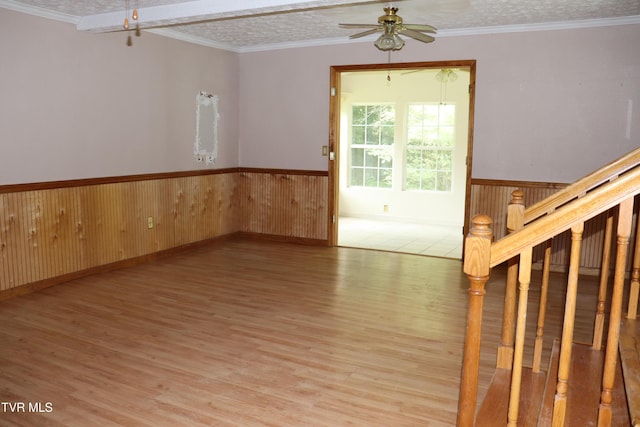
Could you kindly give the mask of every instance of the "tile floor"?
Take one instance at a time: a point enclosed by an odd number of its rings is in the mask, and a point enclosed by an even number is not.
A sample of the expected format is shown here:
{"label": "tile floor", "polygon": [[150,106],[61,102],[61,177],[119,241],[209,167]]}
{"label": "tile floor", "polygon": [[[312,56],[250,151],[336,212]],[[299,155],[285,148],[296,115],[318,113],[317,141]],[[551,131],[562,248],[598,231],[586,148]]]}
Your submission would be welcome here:
{"label": "tile floor", "polygon": [[461,227],[450,227],[438,225],[430,225],[401,222],[395,222],[347,217],[340,217],[338,224],[338,245],[342,246],[391,251],[449,258],[461,259],[463,238]]}

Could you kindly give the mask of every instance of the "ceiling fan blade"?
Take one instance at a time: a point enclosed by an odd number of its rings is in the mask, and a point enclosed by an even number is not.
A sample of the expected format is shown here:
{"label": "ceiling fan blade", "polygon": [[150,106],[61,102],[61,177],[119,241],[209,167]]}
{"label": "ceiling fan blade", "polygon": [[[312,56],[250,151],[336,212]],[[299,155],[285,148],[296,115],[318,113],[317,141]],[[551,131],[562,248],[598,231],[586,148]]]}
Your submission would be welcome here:
{"label": "ceiling fan blade", "polygon": [[345,28],[377,28],[381,26],[378,24],[338,24],[340,27]]}
{"label": "ceiling fan blade", "polygon": [[415,30],[417,31],[431,33],[436,33],[438,30],[434,27],[429,25],[415,24],[403,24],[403,26],[407,29]]}
{"label": "ceiling fan blade", "polygon": [[429,43],[434,41],[436,39],[433,37],[414,30],[410,29],[403,28],[401,32],[403,34],[425,43]]}
{"label": "ceiling fan blade", "polygon": [[379,28],[376,28],[368,30],[362,32],[351,35],[349,38],[352,39],[363,37],[377,32],[382,30]]}

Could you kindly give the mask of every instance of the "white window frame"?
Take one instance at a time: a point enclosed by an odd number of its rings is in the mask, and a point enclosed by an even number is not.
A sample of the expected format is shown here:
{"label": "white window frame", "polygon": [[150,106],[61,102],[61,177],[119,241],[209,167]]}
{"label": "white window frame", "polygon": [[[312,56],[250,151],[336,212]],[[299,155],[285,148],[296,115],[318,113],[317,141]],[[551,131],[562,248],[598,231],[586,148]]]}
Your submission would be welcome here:
{"label": "white window frame", "polygon": [[[395,149],[396,145],[396,138],[395,131],[397,127],[397,118],[396,114],[395,103],[375,102],[370,103],[366,102],[359,102],[350,104],[349,113],[349,143],[348,180],[349,186],[354,188],[388,190],[393,189],[393,182],[394,170],[396,163]],[[368,107],[377,106],[387,106],[393,108],[394,118],[393,126],[387,126],[393,128],[393,144],[362,144],[358,143],[354,144],[354,128],[359,125],[354,125],[353,112],[353,108],[362,106]],[[376,151],[388,154],[391,165],[388,167],[381,167],[379,157],[377,166],[367,166],[367,151]],[[354,166],[353,149],[362,149],[364,156],[362,160],[362,164]],[[376,170],[376,186],[367,186],[367,171],[372,171]],[[353,179],[353,169],[362,169],[362,181],[356,184]],[[388,187],[380,185],[381,181],[385,179],[381,174],[385,171],[389,172],[388,179],[391,181]],[[365,141],[367,136],[367,126],[365,123],[364,127]],[[380,128],[379,141],[383,136]]]}
{"label": "white window frame", "polygon": [[[403,180],[402,178],[403,191],[426,191],[442,193],[450,193],[453,191],[456,132],[456,108],[455,104],[446,104],[431,102],[408,102],[406,107],[405,124],[406,136],[403,142],[404,157],[403,166]],[[433,133],[432,144],[425,144],[418,146],[414,145],[410,145],[409,140],[412,133],[409,128],[409,118],[411,106],[438,107],[438,124],[435,126],[428,125],[423,127],[423,132],[428,132],[424,128],[428,127],[435,128],[435,135]],[[409,165],[407,160],[409,157],[409,150],[421,150],[423,154],[420,158],[425,159],[424,153],[435,152],[436,156],[435,164],[432,169],[421,168],[419,174],[420,188],[409,188],[408,182],[409,176]],[[453,110],[450,113],[453,120],[452,124],[443,125],[440,116],[442,108],[449,108]],[[437,152],[449,152],[448,167],[445,168],[438,164],[438,159]],[[425,172],[430,172],[434,173],[434,179],[433,186],[423,188],[423,181]],[[444,145],[440,144],[443,128],[448,128],[448,135],[449,145]],[[442,177],[448,173],[448,187],[439,189]]]}

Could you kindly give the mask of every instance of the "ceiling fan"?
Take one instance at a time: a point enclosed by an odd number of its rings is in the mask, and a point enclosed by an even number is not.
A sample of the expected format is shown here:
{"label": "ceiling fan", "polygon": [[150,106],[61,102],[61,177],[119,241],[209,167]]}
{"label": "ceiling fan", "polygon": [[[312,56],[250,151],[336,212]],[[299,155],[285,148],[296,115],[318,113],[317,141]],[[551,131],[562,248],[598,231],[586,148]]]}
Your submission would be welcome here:
{"label": "ceiling fan", "polygon": [[425,43],[429,43],[435,41],[434,37],[424,33],[436,34],[436,28],[430,25],[410,24],[404,24],[402,18],[397,15],[398,8],[390,6],[384,8],[385,14],[378,18],[378,24],[338,24],[344,28],[368,28],[367,30],[351,35],[350,38],[355,39],[382,31],[382,34],[374,43],[377,48],[383,51],[399,50],[404,46],[405,42],[398,36],[401,34],[408,36]]}

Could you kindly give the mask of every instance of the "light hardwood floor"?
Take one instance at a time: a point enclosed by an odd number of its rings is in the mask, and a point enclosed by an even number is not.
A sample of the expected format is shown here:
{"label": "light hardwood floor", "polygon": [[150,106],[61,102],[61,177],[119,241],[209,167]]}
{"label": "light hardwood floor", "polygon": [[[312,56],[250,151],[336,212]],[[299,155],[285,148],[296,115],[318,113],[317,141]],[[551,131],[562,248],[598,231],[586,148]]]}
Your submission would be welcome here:
{"label": "light hardwood floor", "polygon": [[[25,403],[25,412],[11,412],[7,404],[0,408],[0,426],[367,426],[451,426],[455,424],[468,286],[457,260],[347,248],[326,248],[251,240],[229,240],[132,268],[84,278],[0,303],[0,402]],[[497,273],[488,285],[480,384],[481,398],[492,376],[499,333],[503,281]],[[586,308],[578,325],[577,336],[591,328],[589,316],[595,305],[587,296]],[[549,315],[549,332],[557,336],[559,315]],[[28,412],[35,402],[41,402],[43,412]],[[550,298],[562,298],[562,285],[558,285]],[[558,300],[549,305],[561,312]]]}

